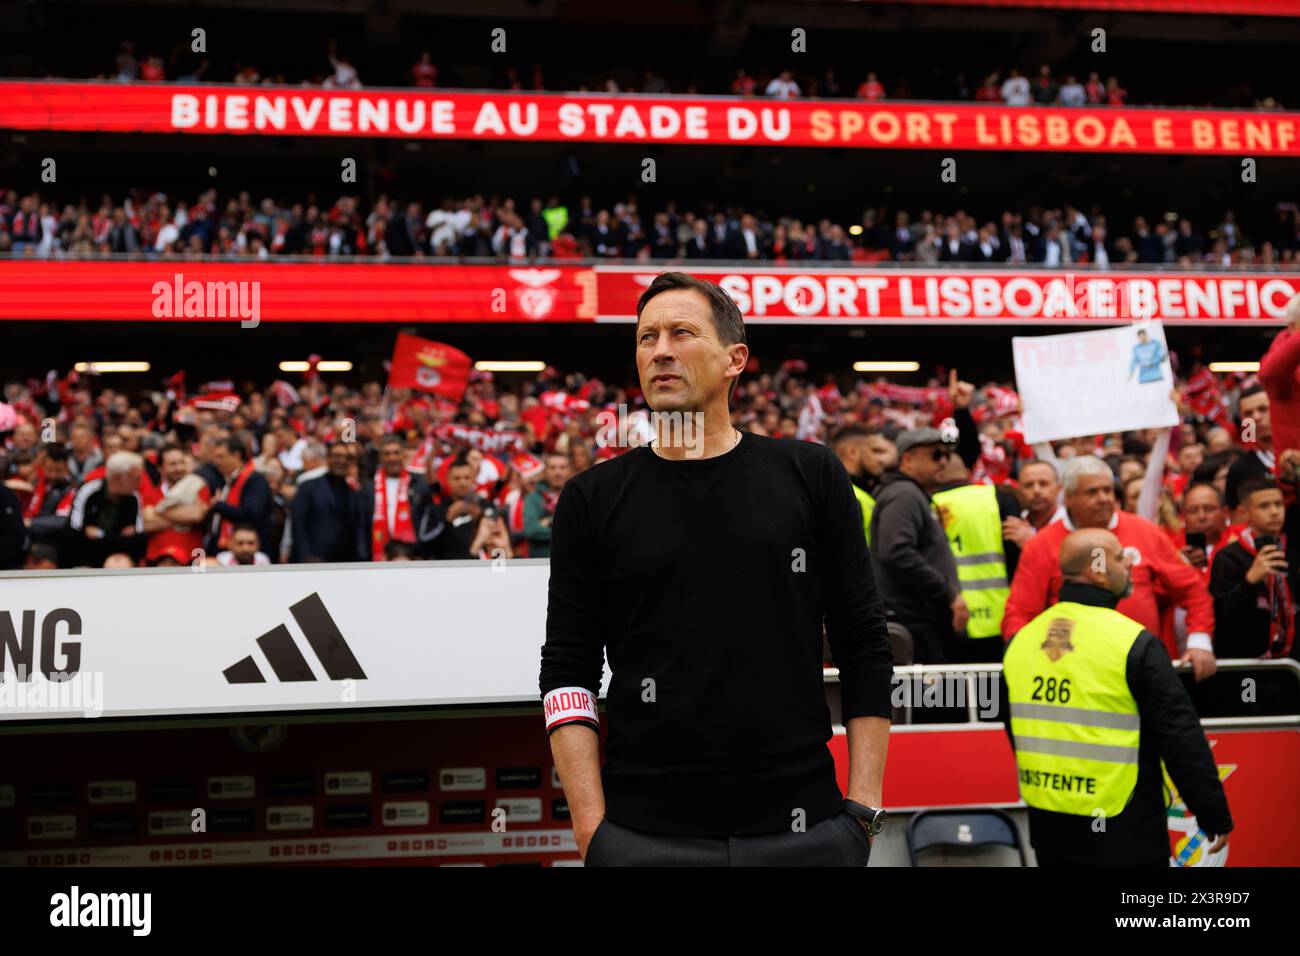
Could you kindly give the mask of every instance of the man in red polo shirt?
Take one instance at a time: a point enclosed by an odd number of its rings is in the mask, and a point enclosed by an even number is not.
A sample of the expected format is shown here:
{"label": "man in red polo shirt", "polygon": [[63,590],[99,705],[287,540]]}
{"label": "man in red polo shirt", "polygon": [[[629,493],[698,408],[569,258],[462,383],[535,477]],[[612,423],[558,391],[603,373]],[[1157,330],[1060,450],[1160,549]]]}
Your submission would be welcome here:
{"label": "man in red polo shirt", "polygon": [[[1213,601],[1202,575],[1179,556],[1168,536],[1149,520],[1119,510],[1116,501],[1114,475],[1104,461],[1091,455],[1068,459],[1063,472],[1066,515],[1036,534],[1023,549],[1006,606],[1003,622],[1003,637],[1008,640],[1023,626],[1055,602],[1063,579],[1058,559],[1061,543],[1068,534],[1078,528],[1107,528],[1117,536],[1132,560],[1133,593],[1119,603],[1117,610],[1154,633],[1161,633],[1156,591],[1157,582],[1172,604],[1186,609],[1187,649],[1180,659],[1191,663],[1197,681],[1213,675],[1216,665],[1211,636],[1214,631]],[[1165,644],[1171,658],[1178,657],[1178,649]]]}
{"label": "man in red polo shirt", "polygon": [[[1259,378],[1269,399],[1268,407],[1273,452],[1279,455],[1288,448],[1300,448],[1300,293],[1289,301],[1285,314],[1289,324],[1278,332],[1260,363]],[[1284,488],[1284,492],[1290,494],[1290,488]]]}

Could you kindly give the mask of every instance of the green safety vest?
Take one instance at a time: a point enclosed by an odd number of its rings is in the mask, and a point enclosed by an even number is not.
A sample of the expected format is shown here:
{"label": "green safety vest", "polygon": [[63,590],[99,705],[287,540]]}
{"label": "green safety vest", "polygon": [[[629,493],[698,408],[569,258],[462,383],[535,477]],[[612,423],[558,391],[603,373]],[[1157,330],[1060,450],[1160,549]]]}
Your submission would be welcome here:
{"label": "green safety vest", "polygon": [[546,223],[548,231],[548,239],[553,241],[568,224],[568,210],[565,206],[545,207],[540,214]]}
{"label": "green safety vest", "polygon": [[931,498],[943,514],[943,523],[956,563],[960,587],[969,611],[967,634],[970,638],[1000,637],[1004,610],[1010,592],[1002,534],[1002,523],[994,486],[981,484],[963,486],[934,494]]}
{"label": "green safety vest", "polygon": [[1137,782],[1140,727],[1139,709],[1126,680],[1127,657],[1143,626],[1109,608],[1062,601],[1023,627],[1008,645],[1003,659],[1021,796],[1029,806],[1048,811],[1083,816],[1119,814],[1127,804]]}
{"label": "green safety vest", "polygon": [[862,515],[864,531],[868,545],[870,544],[870,523],[875,504],[874,498],[855,484],[852,484],[853,491],[858,501]]}

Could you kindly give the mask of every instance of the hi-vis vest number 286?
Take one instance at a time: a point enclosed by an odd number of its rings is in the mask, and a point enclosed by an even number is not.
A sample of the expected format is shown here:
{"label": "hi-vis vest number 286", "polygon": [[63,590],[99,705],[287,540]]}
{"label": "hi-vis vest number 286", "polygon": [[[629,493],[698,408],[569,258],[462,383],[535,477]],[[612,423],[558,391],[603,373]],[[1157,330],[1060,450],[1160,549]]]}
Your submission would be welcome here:
{"label": "hi-vis vest number 286", "polygon": [[1086,816],[1101,812],[1111,817],[1123,811],[1137,782],[1140,719],[1137,704],[1127,683],[1127,657],[1143,626],[1113,610],[1064,601],[1048,609],[1020,630],[1007,647],[1003,661],[1021,795],[1029,806],[1048,811]]}

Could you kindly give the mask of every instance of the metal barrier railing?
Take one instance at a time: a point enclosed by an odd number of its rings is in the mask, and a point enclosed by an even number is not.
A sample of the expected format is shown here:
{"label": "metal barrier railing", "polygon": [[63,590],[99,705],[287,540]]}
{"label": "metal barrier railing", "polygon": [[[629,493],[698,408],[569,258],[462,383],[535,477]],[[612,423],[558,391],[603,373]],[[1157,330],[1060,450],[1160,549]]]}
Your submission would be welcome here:
{"label": "metal barrier railing", "polygon": [[[980,723],[996,723],[980,719],[980,699],[977,683],[980,674],[1001,675],[1002,664],[949,664],[931,665],[917,664],[894,667],[894,687],[904,680],[933,685],[941,677],[956,675],[964,677],[963,700],[967,715],[966,722],[944,722],[948,726],[967,726]],[[1300,707],[1296,713],[1249,716],[1201,717],[1202,725],[1208,729],[1260,729],[1300,727]],[[1296,699],[1300,702],[1300,663],[1290,659],[1261,660],[1255,659],[1222,659],[1217,662],[1216,674],[1237,671],[1277,672],[1289,674],[1296,682]],[[825,667],[824,684],[833,686],[839,683],[839,668]],[[919,708],[910,703],[894,709],[903,711],[903,725],[912,725],[912,713]],[[1191,673],[1191,664],[1173,664],[1181,672]],[[950,711],[960,710],[963,704],[940,707]],[[916,695],[908,691],[909,700]]]}

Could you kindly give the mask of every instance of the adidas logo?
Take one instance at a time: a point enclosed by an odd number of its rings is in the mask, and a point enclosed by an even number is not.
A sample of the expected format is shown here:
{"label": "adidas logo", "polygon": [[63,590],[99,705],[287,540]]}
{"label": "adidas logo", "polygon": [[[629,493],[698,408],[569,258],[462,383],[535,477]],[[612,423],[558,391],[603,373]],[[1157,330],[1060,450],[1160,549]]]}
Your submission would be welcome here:
{"label": "adidas logo", "polygon": [[[290,607],[291,613],[330,680],[367,679],[365,674],[318,594],[313,593]],[[317,679],[286,626],[281,624],[256,639],[257,643],[279,682],[313,681]],[[229,684],[266,683],[266,678],[251,654],[222,671]]]}

